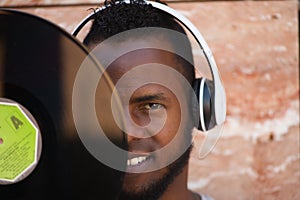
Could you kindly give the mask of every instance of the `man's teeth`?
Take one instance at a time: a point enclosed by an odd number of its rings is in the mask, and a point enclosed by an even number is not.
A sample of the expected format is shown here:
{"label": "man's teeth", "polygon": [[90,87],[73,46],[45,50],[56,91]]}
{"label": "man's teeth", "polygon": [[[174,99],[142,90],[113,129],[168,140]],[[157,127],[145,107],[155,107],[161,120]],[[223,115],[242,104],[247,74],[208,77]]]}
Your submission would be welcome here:
{"label": "man's teeth", "polygon": [[137,157],[130,159],[127,160],[127,166],[133,166],[138,164],[146,160],[147,157],[145,156],[141,156],[143,157]]}

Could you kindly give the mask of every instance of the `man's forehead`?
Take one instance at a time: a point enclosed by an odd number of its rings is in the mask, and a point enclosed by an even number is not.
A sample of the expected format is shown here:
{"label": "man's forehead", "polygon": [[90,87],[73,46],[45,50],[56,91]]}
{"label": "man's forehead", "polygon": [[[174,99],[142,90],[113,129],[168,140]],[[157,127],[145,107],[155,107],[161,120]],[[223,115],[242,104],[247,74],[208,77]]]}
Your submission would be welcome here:
{"label": "man's forehead", "polygon": [[147,48],[149,49],[140,49],[129,52],[119,57],[112,62],[108,67],[108,69],[110,68],[116,70],[119,68],[130,67],[138,67],[138,66],[151,63],[156,64],[160,64],[168,66],[174,68],[176,68],[179,63],[176,63],[176,57],[173,53],[158,49],[151,49]]}
{"label": "man's forehead", "polygon": [[129,101],[124,103],[136,103],[140,102],[154,99],[158,100],[158,99],[162,101],[162,100],[166,101],[166,100],[170,101],[171,99],[170,97],[174,98],[174,95],[172,91],[164,86],[163,86],[159,84],[152,83],[148,83],[148,84],[141,85],[140,87],[132,89],[132,88],[125,86],[120,86],[117,88],[118,92],[123,101],[127,99]]}
{"label": "man's forehead", "polygon": [[[114,83],[119,80],[122,76],[130,71],[135,71],[131,74],[131,78],[139,80],[142,76],[142,80],[149,77],[154,76],[162,79],[171,78],[164,68],[170,68],[175,70],[182,74],[184,72],[182,64],[178,60],[173,53],[167,52],[162,50],[154,49],[139,49],[141,50],[136,50],[128,53],[122,56],[115,60],[107,67],[106,71],[112,79]],[[142,70],[137,70],[137,68],[142,68],[145,66],[149,66]]]}
{"label": "man's forehead", "polygon": [[136,90],[143,91],[147,95],[167,94],[171,93],[184,94],[187,87],[191,87],[188,82],[182,74],[176,70],[168,66],[162,64],[156,63],[149,63],[134,67],[125,67],[116,65],[112,67],[109,74],[115,86],[115,88],[119,93],[121,97],[127,97],[132,95]]}
{"label": "man's forehead", "polygon": [[169,79],[168,82],[175,81],[171,74],[169,70],[166,70],[166,68],[170,68],[169,66],[162,63],[157,63],[151,62],[147,63],[135,61],[125,63],[121,62],[117,62],[110,66],[107,70],[109,76],[114,84],[119,84],[119,87],[123,89],[128,88],[137,88],[150,83],[162,83]]}
{"label": "man's forehead", "polygon": [[132,36],[129,37],[125,36],[113,37],[102,42],[98,44],[91,44],[90,47],[91,48],[93,53],[98,59],[113,60],[117,59],[119,56],[124,54],[125,51],[127,53],[135,50],[139,50],[153,48],[161,46],[163,48],[161,49],[166,49],[173,50],[172,45],[169,41],[160,36],[156,36],[148,35],[150,36],[140,37],[136,37],[136,38]]}
{"label": "man's forehead", "polygon": [[[129,38],[126,40],[119,40],[119,42],[114,41],[110,42],[105,42],[101,44],[101,48],[97,49],[93,52],[95,56],[99,59],[100,63],[106,68],[106,71],[111,78],[114,84],[115,84],[126,74],[134,69],[138,68],[145,65],[151,66],[146,69],[137,71],[131,74],[131,78],[126,81],[126,86],[130,87],[133,85],[141,85],[140,82],[152,76],[156,76],[158,80],[159,79],[169,79],[172,77],[164,70],[156,70],[162,66],[167,67],[174,69],[181,74],[185,74],[185,70],[182,62],[179,62],[178,55],[171,51],[171,44],[166,40],[161,40],[161,37],[156,38],[152,36],[148,36],[144,38]],[[150,48],[155,47],[161,46],[163,48]],[[172,80],[175,82],[177,80]],[[169,50],[162,50],[167,49]]]}

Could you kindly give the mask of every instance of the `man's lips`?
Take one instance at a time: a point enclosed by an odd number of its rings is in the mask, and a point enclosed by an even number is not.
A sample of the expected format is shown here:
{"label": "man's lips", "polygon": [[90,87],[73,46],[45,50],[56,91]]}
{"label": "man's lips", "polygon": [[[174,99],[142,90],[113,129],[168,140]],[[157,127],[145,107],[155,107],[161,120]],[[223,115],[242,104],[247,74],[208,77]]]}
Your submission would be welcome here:
{"label": "man's lips", "polygon": [[141,140],[134,140],[129,142],[128,147],[127,171],[129,173],[142,173],[150,169],[154,165],[155,155],[154,150],[155,152],[155,147],[157,144],[149,139],[143,139]]}
{"label": "man's lips", "polygon": [[141,173],[146,171],[152,163],[153,161],[153,155],[150,153],[143,153],[131,152],[128,154],[127,165],[127,172],[130,173]]}
{"label": "man's lips", "polygon": [[127,166],[135,166],[142,163],[143,162],[148,158],[145,156],[140,156],[138,157],[137,157],[130,159],[127,160]]}

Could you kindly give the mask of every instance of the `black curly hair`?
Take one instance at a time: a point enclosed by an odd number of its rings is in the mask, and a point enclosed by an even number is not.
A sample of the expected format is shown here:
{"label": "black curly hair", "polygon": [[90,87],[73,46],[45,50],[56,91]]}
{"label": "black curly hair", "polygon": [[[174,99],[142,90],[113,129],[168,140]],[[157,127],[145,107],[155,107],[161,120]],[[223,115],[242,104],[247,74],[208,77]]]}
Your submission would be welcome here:
{"label": "black curly hair", "polygon": [[170,29],[186,34],[184,30],[175,20],[166,13],[154,8],[150,5],[146,4],[144,0],[130,0],[130,3],[125,3],[124,0],[117,1],[113,0],[105,0],[104,4],[105,8],[94,15],[93,19],[93,23],[89,33],[84,40],[84,44],[98,43],[114,35],[124,31],[129,30],[136,28],[151,27],[158,27]]}
{"label": "black curly hair", "polygon": [[[89,47],[90,47],[103,41],[112,36],[127,30],[131,30],[136,28],[153,27],[170,29],[174,31],[177,31],[185,35],[187,35],[185,31],[182,26],[178,23],[174,17],[165,12],[153,7],[151,4],[147,4],[144,0],[130,0],[129,3],[124,0],[105,0],[104,4],[104,8],[96,13],[92,18],[93,22],[89,32],[84,39],[83,43]],[[180,61],[183,65],[189,65],[189,67],[184,67],[185,75],[188,75],[189,82],[193,82],[195,75],[193,64],[188,62],[184,59],[179,56],[176,56]],[[176,49],[180,48],[182,52],[184,48],[185,54],[189,56],[189,60],[193,62],[192,50],[190,42],[187,37],[186,41],[179,45],[181,46],[175,45],[174,48]],[[141,37],[153,36],[157,36],[160,32],[147,32]],[[164,39],[170,42],[170,44],[174,43],[174,39],[167,35],[164,35]],[[166,4],[158,0],[155,1],[166,5]],[[132,36],[134,38],[136,37]]]}

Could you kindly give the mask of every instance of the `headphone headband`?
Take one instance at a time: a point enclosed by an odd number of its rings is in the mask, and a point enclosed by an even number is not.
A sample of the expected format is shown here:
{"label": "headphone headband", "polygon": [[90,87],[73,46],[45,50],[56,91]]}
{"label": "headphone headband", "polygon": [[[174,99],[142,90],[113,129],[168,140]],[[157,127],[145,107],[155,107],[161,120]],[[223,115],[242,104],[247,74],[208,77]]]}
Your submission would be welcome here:
{"label": "headphone headband", "polygon": [[[161,3],[150,1],[144,0],[145,4],[151,5],[155,8],[165,12],[173,17],[181,23],[184,27],[188,29],[191,34],[193,35],[203,52],[208,62],[212,76],[213,80],[213,84],[212,103],[214,108],[213,111],[213,117],[214,115],[216,125],[220,125],[224,123],[226,115],[226,97],[225,90],[222,84],[219,74],[217,66],[214,59],[211,51],[200,32],[198,30],[187,18],[175,10]],[[77,35],[87,22],[89,22],[93,17],[96,14],[100,11],[108,7],[102,6],[104,7],[97,8],[94,13],[92,13],[82,20],[72,33],[73,36],[77,36]],[[130,3],[130,0],[125,0],[124,3]]]}

